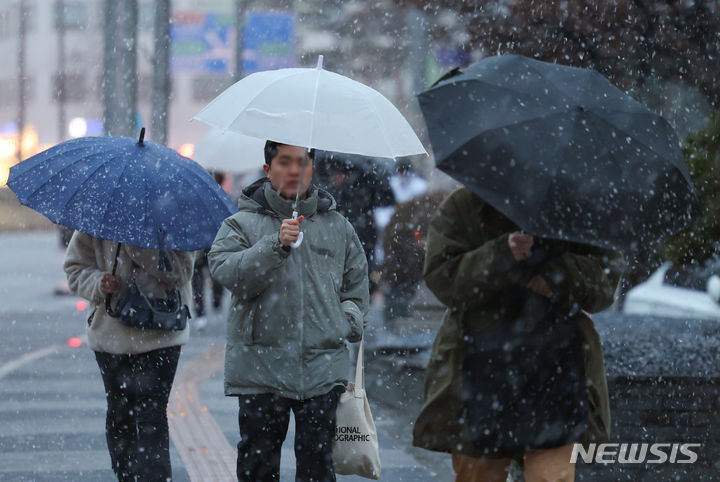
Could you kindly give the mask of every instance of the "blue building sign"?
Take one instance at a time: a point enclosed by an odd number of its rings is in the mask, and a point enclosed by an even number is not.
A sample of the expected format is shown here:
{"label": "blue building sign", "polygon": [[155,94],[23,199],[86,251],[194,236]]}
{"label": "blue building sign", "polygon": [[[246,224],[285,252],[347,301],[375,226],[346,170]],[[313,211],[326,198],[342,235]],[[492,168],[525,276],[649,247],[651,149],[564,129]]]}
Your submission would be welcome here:
{"label": "blue building sign", "polygon": [[171,26],[171,71],[199,72],[214,74],[231,73],[233,62],[234,24],[232,15],[226,14],[198,12],[180,12],[173,15]]}
{"label": "blue building sign", "polygon": [[243,36],[243,76],[259,71],[292,67],[296,67],[295,40],[295,15],[288,12],[253,11],[246,14]]}

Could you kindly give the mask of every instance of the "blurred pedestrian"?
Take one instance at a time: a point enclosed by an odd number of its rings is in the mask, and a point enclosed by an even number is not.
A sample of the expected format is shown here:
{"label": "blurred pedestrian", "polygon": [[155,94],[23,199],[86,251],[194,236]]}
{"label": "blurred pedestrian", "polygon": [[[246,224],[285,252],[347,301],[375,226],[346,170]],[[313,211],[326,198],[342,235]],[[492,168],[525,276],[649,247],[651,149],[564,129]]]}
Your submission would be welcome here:
{"label": "blurred pedestrian", "polygon": [[[240,212],[226,219],[219,231],[208,257],[212,276],[232,292],[232,308],[228,317],[228,336],[225,363],[225,395],[238,397],[240,441],[238,445],[237,476],[240,481],[279,480],[281,446],[286,436],[291,409],[295,418],[296,480],[335,481],[332,457],[332,442],[335,431],[335,410],[340,393],[344,391],[349,369],[349,354],[345,341],[360,341],[368,305],[367,261],[357,236],[349,222],[337,212],[334,199],[326,192],[311,185],[313,153],[304,148],[267,141],[265,148],[265,179],[259,180],[244,190],[238,204]],[[301,199],[294,205],[298,191]],[[293,218],[294,209],[300,216]]]}
{"label": "blurred pedestrian", "polygon": [[[204,329],[208,323],[208,319],[206,315],[205,302],[206,281],[209,279],[211,286],[212,306],[215,311],[219,310],[221,305],[224,292],[223,286],[214,280],[209,274],[209,270],[207,258],[208,249],[201,252],[196,256],[192,280],[193,304],[195,313],[194,326],[199,330]],[[212,171],[211,173],[218,184],[222,186],[225,180],[225,174],[220,171]]]}
{"label": "blurred pedestrian", "polygon": [[173,331],[132,328],[121,323],[107,312],[105,304],[107,295],[111,295],[110,306],[116,306],[125,298],[133,281],[142,294],[152,299],[162,299],[179,287],[182,300],[189,300],[191,295],[190,283],[194,256],[192,252],[164,251],[170,271],[159,271],[160,252],[96,238],[76,231],[69,244],[64,266],[71,290],[91,303],[92,308],[86,327],[89,346],[94,352],[104,383],[107,401],[106,436],[113,469],[119,481],[169,481],[172,477],[169,450],[167,405],[182,345],[188,341],[188,329]]}
{"label": "blurred pedestrian", "polygon": [[[422,196],[426,193],[428,186],[428,182],[418,174],[410,160],[406,159],[398,159],[394,166],[394,172],[389,176],[388,183],[396,204],[406,203]],[[374,213],[374,221],[379,233],[378,240],[379,244],[376,250],[375,256],[377,264],[384,265],[387,254],[384,249],[387,245],[385,238],[391,218],[395,210],[395,204],[378,207]]]}
{"label": "blurred pedestrian", "polygon": [[428,188],[428,182],[416,172],[411,162],[407,159],[401,159],[397,161],[396,170],[389,182],[397,203],[401,203],[406,202],[425,193]]}
{"label": "blurred pedestrian", "polygon": [[[323,152],[318,164],[314,178],[317,186],[327,191],[336,201],[338,210],[352,225],[360,241],[368,261],[370,281],[370,294],[375,292],[379,276],[379,267],[376,259],[375,252],[378,236],[374,215],[375,209],[393,205],[395,201],[389,182],[390,171],[384,165],[385,160],[356,155]],[[393,161],[387,160],[388,165]]]}
{"label": "blurred pedestrian", "polygon": [[395,318],[411,316],[412,310],[410,305],[422,281],[427,233],[430,221],[440,203],[446,196],[447,192],[435,191],[414,198],[406,202],[397,204],[383,235],[384,261],[381,271],[384,295],[384,319],[387,327],[393,329]]}
{"label": "blurred pedestrian", "polygon": [[[64,259],[69,242],[75,230],[61,225],[54,225],[58,228],[59,242],[59,246],[61,255]],[[66,278],[62,283],[54,288],[53,293],[56,296],[64,296],[72,294],[69,287]]]}
{"label": "blurred pedestrian", "polygon": [[571,243],[541,239],[522,233],[516,225],[465,187],[454,191],[441,205],[429,228],[424,275],[427,285],[448,308],[436,338],[426,372],[425,402],[414,428],[414,444],[427,449],[451,453],[457,481],[505,481],[512,458],[523,465],[526,481],[573,481],[575,467],[569,463],[573,443],[586,441],[603,442],[609,437],[609,404],[600,340],[589,314],[610,306],[624,263],[619,253]]}
{"label": "blurred pedestrian", "polygon": [[206,305],[205,301],[206,293],[206,280],[210,279],[211,299],[212,307],[214,311],[219,311],[221,306],[224,292],[224,287],[210,276],[207,258],[208,250],[199,251],[196,258],[193,272],[192,281],[193,300],[195,316],[194,325],[198,330],[204,329],[208,323],[208,319],[206,315]]}

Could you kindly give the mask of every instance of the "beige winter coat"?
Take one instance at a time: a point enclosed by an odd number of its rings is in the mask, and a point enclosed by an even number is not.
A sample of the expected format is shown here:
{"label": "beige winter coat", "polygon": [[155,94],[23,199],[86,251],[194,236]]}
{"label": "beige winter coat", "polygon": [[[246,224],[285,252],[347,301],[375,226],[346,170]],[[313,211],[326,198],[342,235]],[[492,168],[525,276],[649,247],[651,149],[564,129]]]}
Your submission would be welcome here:
{"label": "beige winter coat", "polygon": [[[104,274],[111,274],[118,246],[116,242],[98,239],[83,233],[75,232],[68,246],[64,267],[71,291],[91,302],[91,307],[87,328],[88,342],[91,350],[115,354],[136,354],[187,343],[189,336],[188,327],[181,331],[144,330],[126,327],[106,313],[105,296],[101,290],[101,280]],[[123,244],[118,259],[116,274],[120,279],[118,289],[112,296],[112,308],[126,294],[129,281],[134,277],[138,288],[147,295],[153,297],[165,297],[177,284],[180,288],[183,303],[189,305],[191,298],[191,281],[195,252],[165,251],[173,269],[169,272],[158,271],[158,250],[143,249]]]}

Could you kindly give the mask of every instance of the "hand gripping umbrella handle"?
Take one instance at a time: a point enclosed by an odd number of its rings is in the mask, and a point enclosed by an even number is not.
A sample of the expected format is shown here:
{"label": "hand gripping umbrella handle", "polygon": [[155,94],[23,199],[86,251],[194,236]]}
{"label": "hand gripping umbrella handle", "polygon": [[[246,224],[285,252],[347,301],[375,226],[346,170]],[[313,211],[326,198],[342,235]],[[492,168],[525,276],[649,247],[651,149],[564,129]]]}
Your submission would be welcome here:
{"label": "hand gripping umbrella handle", "polygon": [[[296,249],[300,246],[303,240],[303,233],[302,230],[299,234],[298,239],[290,244],[291,248]],[[298,211],[293,211],[293,219],[297,219],[298,215]]]}

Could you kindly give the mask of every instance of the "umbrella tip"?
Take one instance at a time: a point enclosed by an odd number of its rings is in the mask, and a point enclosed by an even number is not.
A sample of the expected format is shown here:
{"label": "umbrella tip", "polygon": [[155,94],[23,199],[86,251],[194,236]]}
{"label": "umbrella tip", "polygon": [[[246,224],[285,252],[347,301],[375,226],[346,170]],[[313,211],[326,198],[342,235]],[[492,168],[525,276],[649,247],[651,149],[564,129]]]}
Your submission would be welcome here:
{"label": "umbrella tip", "polygon": [[144,146],[145,127],[142,127],[140,132],[138,144],[140,146]]}
{"label": "umbrella tip", "polygon": [[323,68],[323,60],[324,56],[323,55],[319,55],[317,66],[316,68],[322,70]]}

